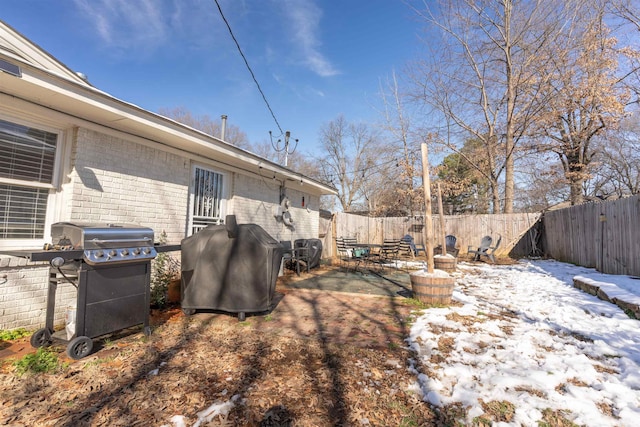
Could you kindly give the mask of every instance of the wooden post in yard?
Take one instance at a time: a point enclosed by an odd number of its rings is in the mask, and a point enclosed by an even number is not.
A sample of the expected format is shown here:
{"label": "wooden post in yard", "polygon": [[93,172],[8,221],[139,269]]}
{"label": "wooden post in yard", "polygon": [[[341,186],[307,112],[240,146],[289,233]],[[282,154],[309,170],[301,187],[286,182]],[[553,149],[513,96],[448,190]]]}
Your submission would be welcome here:
{"label": "wooden post in yard", "polygon": [[438,192],[438,208],[440,223],[440,227],[441,231],[440,235],[441,239],[441,245],[442,249],[441,254],[446,255],[447,253],[446,242],[445,223],[443,211],[443,205],[442,200],[440,183],[438,182],[437,186]]}
{"label": "wooden post in yard", "polygon": [[427,270],[429,274],[434,272],[433,232],[432,213],[432,207],[430,185],[428,153],[427,145],[424,141],[421,145],[423,177],[423,182],[425,202],[425,222],[424,239],[426,243]]}

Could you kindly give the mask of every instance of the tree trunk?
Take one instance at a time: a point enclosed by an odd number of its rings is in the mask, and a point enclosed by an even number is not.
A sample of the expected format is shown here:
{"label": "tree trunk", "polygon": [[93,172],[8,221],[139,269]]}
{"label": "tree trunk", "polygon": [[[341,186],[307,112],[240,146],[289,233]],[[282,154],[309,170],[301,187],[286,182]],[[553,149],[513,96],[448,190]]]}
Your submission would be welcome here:
{"label": "tree trunk", "polygon": [[570,205],[578,205],[583,203],[584,199],[582,191],[582,187],[584,179],[576,177],[572,177],[574,178],[570,178]]}
{"label": "tree trunk", "polygon": [[511,19],[513,11],[513,1],[504,1],[504,30],[505,44],[504,48],[505,56],[506,92],[507,90],[506,108],[506,112],[505,159],[505,168],[504,213],[513,213],[514,191],[514,161],[513,152],[515,144],[514,141],[514,116],[516,97],[516,85],[512,63],[513,58],[511,50]]}
{"label": "tree trunk", "polygon": [[500,212],[500,199],[499,186],[497,181],[491,179],[490,184],[490,188],[492,200],[492,213],[497,214],[501,213]]}

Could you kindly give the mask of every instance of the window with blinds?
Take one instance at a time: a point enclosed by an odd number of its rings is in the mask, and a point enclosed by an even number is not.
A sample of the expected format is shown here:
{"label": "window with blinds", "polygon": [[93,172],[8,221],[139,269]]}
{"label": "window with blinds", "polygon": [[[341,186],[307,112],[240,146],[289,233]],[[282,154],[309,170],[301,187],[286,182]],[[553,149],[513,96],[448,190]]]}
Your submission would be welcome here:
{"label": "window with blinds", "polygon": [[44,237],[47,200],[54,174],[56,151],[58,138],[57,134],[22,125],[0,120],[0,239],[39,239]]}
{"label": "window with blinds", "polygon": [[210,225],[216,225],[224,223],[223,210],[223,175],[214,171],[196,167],[194,171],[194,176],[192,190],[192,202],[191,235]]}

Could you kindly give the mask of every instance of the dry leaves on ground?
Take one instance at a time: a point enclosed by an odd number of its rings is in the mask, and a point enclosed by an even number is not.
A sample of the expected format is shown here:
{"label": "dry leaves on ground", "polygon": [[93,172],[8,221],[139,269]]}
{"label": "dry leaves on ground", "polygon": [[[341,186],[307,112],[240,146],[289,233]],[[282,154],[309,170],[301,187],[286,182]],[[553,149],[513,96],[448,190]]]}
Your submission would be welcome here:
{"label": "dry leaves on ground", "polygon": [[[200,419],[203,425],[281,425],[304,426],[365,425],[436,425],[436,414],[409,389],[416,376],[407,365],[411,356],[404,342],[412,309],[399,299],[324,292],[289,290],[272,313],[264,316],[250,316],[244,323],[226,314],[202,313],[188,318],[176,309],[166,313],[149,338],[137,333],[103,344],[103,349],[52,374],[15,376],[7,362],[2,366],[0,385],[4,391],[0,398],[0,423],[14,425],[68,426],[89,425],[129,426],[169,425],[173,416],[181,416],[187,425],[193,425]],[[61,358],[65,348],[58,347]]]}

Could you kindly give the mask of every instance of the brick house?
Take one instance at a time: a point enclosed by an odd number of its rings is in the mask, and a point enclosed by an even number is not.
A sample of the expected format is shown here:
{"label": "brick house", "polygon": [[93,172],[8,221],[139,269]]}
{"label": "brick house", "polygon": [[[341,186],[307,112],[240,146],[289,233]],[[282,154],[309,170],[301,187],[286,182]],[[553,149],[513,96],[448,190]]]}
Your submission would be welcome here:
{"label": "brick house", "polygon": [[[40,248],[49,241],[51,224],[62,221],[113,223],[132,223],[153,228],[157,239],[162,232],[166,233],[168,243],[178,243],[185,237],[210,224],[222,223],[227,214],[235,214],[239,223],[257,223],[277,240],[318,237],[320,196],[335,194],[335,189],[213,137],[104,93],[0,20],[0,252],[15,249]],[[46,310],[48,266],[29,262],[21,258],[0,254],[0,329],[42,327]],[[75,288],[57,289],[55,318],[61,321],[66,304],[75,301]],[[277,214],[284,194],[289,198],[293,224],[285,224]]]}

